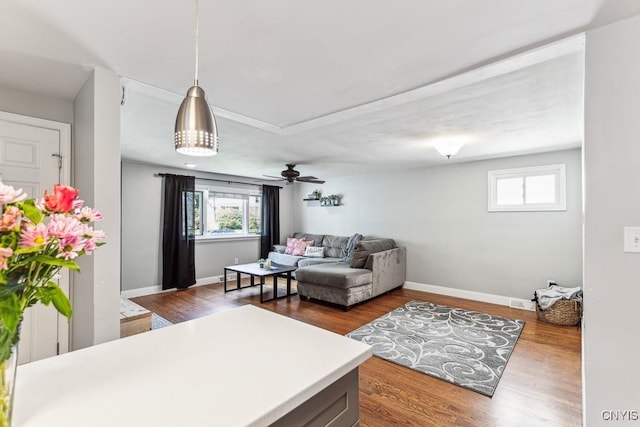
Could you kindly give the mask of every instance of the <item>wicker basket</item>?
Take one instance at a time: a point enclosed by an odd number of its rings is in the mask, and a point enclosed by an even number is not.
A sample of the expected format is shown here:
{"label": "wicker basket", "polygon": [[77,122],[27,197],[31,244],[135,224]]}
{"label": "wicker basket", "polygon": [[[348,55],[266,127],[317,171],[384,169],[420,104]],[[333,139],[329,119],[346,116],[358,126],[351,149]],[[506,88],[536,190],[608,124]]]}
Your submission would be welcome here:
{"label": "wicker basket", "polygon": [[576,300],[560,300],[553,304],[551,307],[546,310],[541,310],[537,304],[536,305],[538,319],[550,323],[557,325],[570,326],[579,324],[581,319],[581,302]]}

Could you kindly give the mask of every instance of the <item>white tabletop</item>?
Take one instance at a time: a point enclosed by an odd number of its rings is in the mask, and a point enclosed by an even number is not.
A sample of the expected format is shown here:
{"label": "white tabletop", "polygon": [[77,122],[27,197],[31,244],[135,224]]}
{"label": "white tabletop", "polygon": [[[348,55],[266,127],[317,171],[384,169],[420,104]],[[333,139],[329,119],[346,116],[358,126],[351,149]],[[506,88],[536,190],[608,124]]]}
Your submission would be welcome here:
{"label": "white tabletop", "polygon": [[368,359],[373,354],[369,346],[342,336],[254,306],[247,306],[23,365],[18,368],[13,420],[15,426],[111,426],[265,426],[275,421]]}

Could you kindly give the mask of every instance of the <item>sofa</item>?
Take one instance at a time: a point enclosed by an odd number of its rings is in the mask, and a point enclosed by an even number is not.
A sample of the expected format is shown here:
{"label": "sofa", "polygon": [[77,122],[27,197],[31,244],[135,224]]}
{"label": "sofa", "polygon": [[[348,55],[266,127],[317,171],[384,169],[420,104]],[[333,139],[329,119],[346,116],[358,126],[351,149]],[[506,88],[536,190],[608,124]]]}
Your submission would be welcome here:
{"label": "sofa", "polygon": [[406,248],[397,246],[393,239],[359,235],[347,236],[324,235],[301,233],[294,233],[291,238],[313,241],[314,246],[324,246],[324,257],[307,257],[303,255],[294,255],[283,253],[285,245],[277,245],[269,255],[273,263],[298,267],[295,273],[298,294],[302,300],[314,299],[341,305],[347,310],[352,306],[403,285],[406,277]]}
{"label": "sofa", "polygon": [[289,238],[298,239],[304,239],[308,242],[313,242],[313,247],[324,247],[324,253],[322,257],[310,257],[302,255],[285,254],[287,244],[275,245],[273,251],[268,254],[268,257],[273,263],[281,265],[301,267],[317,264],[333,263],[342,261],[345,259],[349,237],[341,236],[313,234],[296,232]]}

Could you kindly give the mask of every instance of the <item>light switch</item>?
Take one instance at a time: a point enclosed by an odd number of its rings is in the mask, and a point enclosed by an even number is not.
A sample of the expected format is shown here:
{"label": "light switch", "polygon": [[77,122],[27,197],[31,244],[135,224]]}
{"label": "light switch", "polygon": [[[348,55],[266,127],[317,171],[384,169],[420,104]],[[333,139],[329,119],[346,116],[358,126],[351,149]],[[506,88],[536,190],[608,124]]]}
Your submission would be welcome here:
{"label": "light switch", "polygon": [[640,227],[624,227],[624,252],[636,253],[640,253]]}

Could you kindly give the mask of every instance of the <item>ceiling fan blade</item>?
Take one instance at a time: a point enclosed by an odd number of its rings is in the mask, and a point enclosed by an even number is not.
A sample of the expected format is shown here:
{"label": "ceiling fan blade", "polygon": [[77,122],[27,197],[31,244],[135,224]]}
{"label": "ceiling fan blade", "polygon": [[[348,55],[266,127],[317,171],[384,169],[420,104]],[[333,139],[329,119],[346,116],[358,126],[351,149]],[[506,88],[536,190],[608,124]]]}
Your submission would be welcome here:
{"label": "ceiling fan blade", "polygon": [[326,182],[324,180],[320,180],[314,177],[298,177],[296,180],[300,182],[313,183],[322,184]]}
{"label": "ceiling fan blade", "polygon": [[300,180],[317,180],[318,178],[314,176],[298,176],[297,179]]}
{"label": "ceiling fan blade", "polygon": [[286,178],[276,176],[266,175],[262,175],[265,177],[269,178],[273,178],[277,180],[285,180]]}

